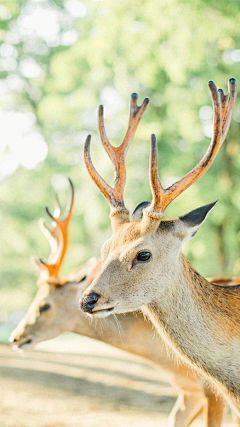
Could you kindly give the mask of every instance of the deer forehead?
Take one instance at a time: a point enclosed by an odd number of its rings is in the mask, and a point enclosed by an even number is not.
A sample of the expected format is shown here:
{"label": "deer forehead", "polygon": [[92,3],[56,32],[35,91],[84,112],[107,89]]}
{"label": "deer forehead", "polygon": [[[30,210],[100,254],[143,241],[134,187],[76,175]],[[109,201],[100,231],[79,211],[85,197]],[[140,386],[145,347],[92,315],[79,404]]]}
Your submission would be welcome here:
{"label": "deer forehead", "polygon": [[168,239],[172,237],[172,241],[181,237],[181,232],[183,232],[183,228],[180,224],[176,224],[174,220],[163,220],[160,224],[159,228],[155,232],[151,233],[146,233],[142,234],[140,221],[137,221],[121,225],[117,231],[103,246],[103,250],[106,252],[110,252],[118,251],[125,252],[129,247],[129,251],[139,246],[141,250],[141,245],[145,246],[150,245],[153,247],[158,244],[159,241],[163,242]]}
{"label": "deer forehead", "polygon": [[113,242],[119,242],[121,245],[126,244],[130,244],[138,239],[142,237],[141,234],[140,221],[133,221],[135,222],[126,223],[122,224],[118,229],[113,235]]}
{"label": "deer forehead", "polygon": [[121,225],[118,229],[107,242],[103,245],[102,250],[106,257],[109,253],[114,253],[114,252],[119,254],[126,253],[127,250],[132,251],[143,243],[148,241],[148,235],[142,235],[140,225],[140,221],[136,221],[134,222],[126,223]]}
{"label": "deer forehead", "polygon": [[44,283],[40,285],[36,295],[36,299],[41,300],[49,296],[51,291],[51,288],[49,284],[45,283]]}
{"label": "deer forehead", "polygon": [[51,300],[52,302],[58,300],[60,296],[60,294],[59,290],[55,285],[51,285],[47,283],[43,283],[39,288],[35,298],[33,302],[33,307],[37,308],[37,307],[43,303],[43,301],[49,301]]}
{"label": "deer forehead", "polygon": [[122,250],[123,246],[126,246],[136,241],[141,235],[139,226],[139,222],[132,222],[130,223],[125,223],[120,226],[117,230],[103,245],[101,250],[102,258],[103,259],[107,258],[107,257],[109,253],[118,252]]}
{"label": "deer forehead", "polygon": [[[105,266],[113,263],[118,268],[126,262],[132,262],[140,251],[149,251],[156,255],[162,256],[162,254],[167,253],[175,247],[178,249],[181,245],[181,239],[179,239],[179,229],[175,230],[174,224],[174,220],[165,220],[163,223],[155,233],[142,235],[139,229],[139,222],[127,224],[124,224],[118,232],[114,233],[112,237],[103,245],[102,252],[102,261]],[[115,264],[116,260],[118,264]]]}

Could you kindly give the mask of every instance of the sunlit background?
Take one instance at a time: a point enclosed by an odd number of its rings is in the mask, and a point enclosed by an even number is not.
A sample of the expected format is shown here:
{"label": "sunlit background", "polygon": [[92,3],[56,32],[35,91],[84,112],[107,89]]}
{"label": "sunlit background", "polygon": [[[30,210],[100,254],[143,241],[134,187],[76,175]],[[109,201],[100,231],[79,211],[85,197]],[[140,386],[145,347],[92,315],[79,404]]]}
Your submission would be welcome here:
{"label": "sunlit background", "polygon": [[[62,272],[66,274],[79,266],[91,256],[98,256],[101,245],[110,234],[109,207],[85,171],[83,160],[83,145],[87,134],[92,133],[92,157],[97,168],[109,183],[113,182],[112,166],[101,146],[98,134],[97,111],[99,104],[103,103],[107,133],[113,144],[119,144],[127,129],[130,93],[138,92],[140,104],[145,96],[150,96],[150,104],[140,124],[127,158],[127,184],[125,194],[126,204],[131,211],[140,202],[151,198],[148,180],[148,162],[150,134],[156,133],[159,143],[159,168],[163,184],[167,186],[190,170],[198,161],[207,149],[212,133],[213,110],[207,83],[212,78],[226,93],[228,79],[233,76],[239,81],[240,61],[240,7],[238,1],[172,0],[150,1],[60,1],[23,1],[7,0],[0,2],[1,29],[0,34],[0,96],[1,100],[0,121],[1,125],[0,154],[1,237],[0,242],[0,315],[3,322],[18,318],[28,306],[36,290],[37,275],[28,260],[32,254],[47,260],[49,248],[37,225],[38,219],[45,214],[45,206],[53,207],[53,189],[59,193],[61,202],[64,207],[69,191],[67,177],[72,178],[76,191],[73,219],[70,228],[70,245]],[[182,214],[194,208],[220,198],[218,204],[197,236],[185,248],[185,253],[193,264],[204,276],[240,275],[239,229],[240,189],[240,164],[239,141],[240,105],[237,101],[228,138],[213,166],[202,179],[174,202],[167,212],[168,216]]]}
{"label": "sunlit background", "polygon": [[[168,186],[191,170],[207,150],[212,134],[213,110],[207,83],[211,79],[226,92],[228,79],[234,76],[240,84],[240,4],[238,0],[39,0],[0,0],[0,281],[0,297],[1,405],[1,425],[11,427],[62,427],[96,427],[96,419],[107,427],[129,426],[164,425],[177,395],[157,369],[134,357],[85,338],[68,335],[58,341],[46,342],[41,348],[55,353],[35,352],[21,359],[6,346],[9,334],[24,314],[37,290],[37,275],[30,262],[31,255],[47,260],[50,250],[48,243],[38,227],[38,219],[46,215],[45,207],[54,208],[54,192],[58,193],[63,209],[67,204],[69,189],[67,177],[71,178],[75,187],[75,200],[70,232],[70,244],[61,273],[66,275],[94,256],[99,257],[101,245],[111,233],[108,205],[86,172],[83,159],[83,147],[87,134],[92,134],[91,153],[95,167],[109,183],[113,183],[113,168],[99,140],[97,108],[103,103],[107,135],[114,145],[119,145],[127,129],[131,93],[138,92],[138,104],[148,95],[150,104],[139,126],[127,156],[127,182],[124,202],[131,212],[138,203],[151,199],[148,177],[150,134],[155,133],[159,143],[159,171],[164,187]],[[240,276],[240,103],[237,99],[229,134],[210,170],[167,209],[167,217],[176,216],[220,198],[218,203],[197,235],[184,248],[185,254],[196,269],[205,276]],[[230,417],[226,426],[232,426]]]}

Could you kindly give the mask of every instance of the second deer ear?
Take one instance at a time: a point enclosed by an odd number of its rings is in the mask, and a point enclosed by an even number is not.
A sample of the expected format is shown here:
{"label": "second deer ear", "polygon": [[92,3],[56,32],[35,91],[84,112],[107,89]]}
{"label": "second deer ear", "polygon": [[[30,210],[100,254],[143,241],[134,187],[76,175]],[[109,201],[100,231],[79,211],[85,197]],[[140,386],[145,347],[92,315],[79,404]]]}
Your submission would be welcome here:
{"label": "second deer ear", "polygon": [[150,202],[143,202],[139,204],[132,213],[131,216],[131,221],[137,221],[141,219],[142,219],[143,214],[143,210],[148,206],[150,205]]}
{"label": "second deer ear", "polygon": [[191,211],[188,213],[184,215],[179,217],[177,221],[179,226],[179,235],[181,235],[183,241],[185,241],[189,240],[194,237],[201,225],[204,221],[206,218],[208,214],[212,209],[214,207],[218,200],[214,202],[203,206]]}

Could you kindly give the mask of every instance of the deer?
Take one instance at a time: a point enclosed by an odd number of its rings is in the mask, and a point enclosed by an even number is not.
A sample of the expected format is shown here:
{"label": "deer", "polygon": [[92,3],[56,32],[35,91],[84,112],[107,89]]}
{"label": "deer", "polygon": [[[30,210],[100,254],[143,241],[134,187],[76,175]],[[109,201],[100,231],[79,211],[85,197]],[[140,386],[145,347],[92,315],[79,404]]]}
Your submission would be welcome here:
{"label": "deer", "polygon": [[[226,410],[226,400],[215,394],[210,385],[205,382],[192,370],[177,361],[166,346],[163,340],[154,338],[154,332],[152,324],[144,318],[142,313],[130,313],[126,315],[117,315],[116,322],[121,324],[121,333],[119,333],[117,325],[111,318],[107,318],[104,325],[98,325],[98,319],[93,319],[92,325],[85,316],[79,316],[78,302],[81,297],[101,268],[101,261],[94,257],[89,260],[75,271],[64,277],[58,274],[66,256],[69,240],[69,226],[72,216],[72,210],[74,199],[74,186],[69,180],[71,191],[69,207],[65,216],[55,193],[55,206],[53,216],[47,208],[47,212],[54,226],[50,230],[43,218],[39,219],[39,226],[49,244],[51,250],[47,262],[33,258],[34,264],[39,274],[37,293],[26,314],[15,330],[11,334],[9,340],[12,344],[13,349],[33,350],[38,343],[55,337],[66,331],[70,331],[102,341],[116,347],[144,358],[166,372],[170,383],[179,389],[179,396],[169,416],[168,427],[188,427],[194,419],[204,413],[206,427],[220,427]],[[234,284],[240,282],[240,278],[211,278],[214,282],[224,284],[229,283]],[[132,222],[140,216],[138,208],[132,215]]]}
{"label": "deer", "polygon": [[125,206],[123,196],[126,178],[125,159],[127,150],[149,101],[145,99],[141,106],[137,106],[137,95],[133,94],[131,98],[129,126],[122,143],[118,148],[110,144],[105,131],[102,105],[99,109],[99,129],[103,146],[114,164],[115,180],[113,187],[107,184],[93,166],[90,153],[91,134],[87,137],[84,149],[85,164],[90,176],[110,205],[110,217],[113,235],[103,244],[101,251],[102,269],[80,299],[80,308],[91,317],[103,318],[113,314],[119,314],[141,310],[157,329],[160,335],[178,356],[181,360],[209,381],[217,391],[224,396],[239,416],[240,408],[240,285],[231,287],[214,285],[198,273],[190,264],[182,253],[182,244],[193,237],[217,202],[211,203],[173,219],[164,219],[165,211],[168,205],[203,175],[210,167],[227,135],[236,97],[236,79],[230,79],[228,83],[228,94],[217,88],[212,80],[208,84],[212,99],[214,112],[213,135],[207,151],[200,162],[186,175],[165,190],[161,184],[158,173],[157,146],[156,135],[151,136],[149,177],[153,201],[149,205],[141,204],[138,209],[142,211],[140,219],[131,223],[129,213]]}

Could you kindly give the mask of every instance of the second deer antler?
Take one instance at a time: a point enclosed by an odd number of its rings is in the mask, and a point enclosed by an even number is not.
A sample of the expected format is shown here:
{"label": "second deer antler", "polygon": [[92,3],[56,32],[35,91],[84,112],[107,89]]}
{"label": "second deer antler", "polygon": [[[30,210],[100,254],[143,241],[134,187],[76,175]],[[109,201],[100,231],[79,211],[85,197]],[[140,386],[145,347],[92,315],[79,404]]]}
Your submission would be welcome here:
{"label": "second deer antler", "polygon": [[44,220],[40,220],[39,224],[42,231],[45,236],[46,236],[51,248],[51,253],[48,259],[48,262],[45,262],[40,259],[35,261],[39,268],[48,272],[48,282],[57,278],[65,256],[67,250],[69,238],[68,233],[68,227],[72,216],[72,212],[74,199],[74,188],[71,180],[69,179],[70,186],[71,190],[70,205],[65,219],[61,219],[62,214],[59,202],[58,201],[57,196],[55,196],[55,202],[56,208],[53,216],[47,207],[46,210],[51,219],[56,223],[56,227],[52,230],[49,230],[45,224]]}

